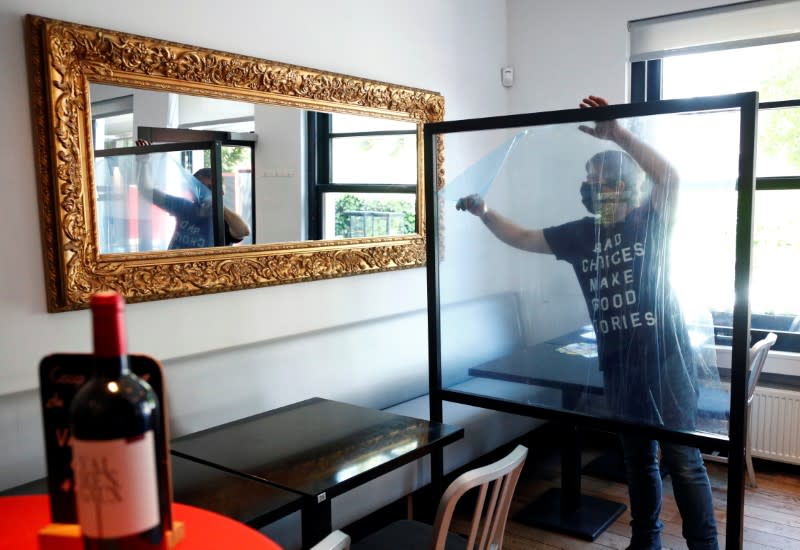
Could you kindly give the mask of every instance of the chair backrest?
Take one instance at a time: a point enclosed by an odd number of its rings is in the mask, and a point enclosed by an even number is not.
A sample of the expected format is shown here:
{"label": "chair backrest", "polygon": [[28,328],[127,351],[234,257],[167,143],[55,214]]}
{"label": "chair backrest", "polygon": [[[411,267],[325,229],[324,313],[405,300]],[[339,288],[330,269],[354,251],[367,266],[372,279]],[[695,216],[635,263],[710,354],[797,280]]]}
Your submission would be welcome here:
{"label": "chair backrest", "polygon": [[323,539],[309,549],[312,550],[350,550],[351,540],[350,536],[340,530],[335,530],[329,534]]}
{"label": "chair backrest", "polygon": [[467,550],[501,549],[510,504],[529,449],[519,444],[510,454],[494,463],[463,473],[450,484],[441,498],[433,528],[434,535],[431,548],[435,550],[443,550],[455,507],[460,497],[473,488],[479,488],[470,528]]}
{"label": "chair backrest", "polygon": [[777,334],[770,332],[764,339],[760,340],[751,346],[749,357],[749,369],[747,381],[747,401],[748,405],[752,401],[759,377],[765,363],[769,349],[773,346],[777,339]]}

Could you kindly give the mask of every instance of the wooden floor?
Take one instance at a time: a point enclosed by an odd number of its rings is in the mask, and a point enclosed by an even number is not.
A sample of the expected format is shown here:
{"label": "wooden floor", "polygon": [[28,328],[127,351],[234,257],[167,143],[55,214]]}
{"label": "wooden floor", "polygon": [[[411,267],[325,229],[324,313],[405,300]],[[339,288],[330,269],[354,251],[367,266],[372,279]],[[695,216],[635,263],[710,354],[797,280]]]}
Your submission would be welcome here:
{"label": "wooden floor", "polygon": [[[744,549],[800,549],[800,469],[769,462],[756,462],[758,488],[746,488],[745,504]],[[514,499],[506,532],[504,547],[511,550],[530,549],[625,549],[629,543],[630,529],[630,513],[626,512],[592,543],[527,526],[513,520],[514,513],[546,489],[559,485],[559,455],[553,449],[530,453]],[[662,537],[663,548],[682,549],[688,548],[681,535],[681,522],[668,476],[664,485],[664,501],[662,517],[665,527]],[[721,548],[725,548],[726,465],[709,463],[708,468],[711,479]],[[582,492],[627,504],[627,485],[583,475],[582,480]],[[602,450],[596,447],[584,453],[584,463]]]}

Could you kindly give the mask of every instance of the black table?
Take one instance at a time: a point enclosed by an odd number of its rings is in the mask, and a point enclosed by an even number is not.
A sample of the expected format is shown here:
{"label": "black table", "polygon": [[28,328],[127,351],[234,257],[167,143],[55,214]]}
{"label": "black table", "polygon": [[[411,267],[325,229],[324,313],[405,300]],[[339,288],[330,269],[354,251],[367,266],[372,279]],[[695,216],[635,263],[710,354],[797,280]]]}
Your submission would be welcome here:
{"label": "black table", "polygon": [[[242,522],[253,528],[258,529],[284,516],[301,509],[302,496],[242,476],[177,456],[171,456],[171,473],[173,501],[209,510]],[[29,483],[1,491],[0,496],[46,494],[48,490],[47,478],[41,478]]]}
{"label": "black table", "polygon": [[307,548],[319,541],[331,531],[331,499],[347,491],[428,454],[463,437],[463,429],[453,426],[319,398],[308,400],[175,439],[171,444],[173,455],[228,471],[302,496],[302,545]]}
{"label": "black table", "polygon": [[209,510],[242,522],[255,529],[259,529],[289,514],[301,509],[303,499],[300,495],[259,482],[255,480],[174,455],[171,458],[173,501]]}
{"label": "black table", "polygon": [[[514,354],[480,366],[469,369],[469,375],[559,389],[562,395],[561,408],[567,411],[575,411],[583,394],[603,394],[603,380],[597,358],[562,353],[555,350],[574,343],[592,343],[591,339],[582,335],[590,333],[591,329],[584,328],[534,346],[523,349]],[[520,511],[515,519],[527,524],[568,534],[593,541],[626,510],[626,506],[620,503],[581,494],[581,455],[577,425],[563,425],[563,433],[561,457],[561,488],[550,489]]]}

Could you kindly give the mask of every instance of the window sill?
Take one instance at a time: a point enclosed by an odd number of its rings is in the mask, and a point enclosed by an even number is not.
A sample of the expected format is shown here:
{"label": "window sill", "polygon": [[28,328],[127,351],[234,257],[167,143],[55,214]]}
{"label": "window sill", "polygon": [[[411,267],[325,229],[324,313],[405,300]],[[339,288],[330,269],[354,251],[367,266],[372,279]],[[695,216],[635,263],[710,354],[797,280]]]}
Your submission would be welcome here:
{"label": "window sill", "polygon": [[[770,350],[765,365],[759,380],[759,385],[783,387],[790,386],[794,389],[800,389],[800,353]],[[731,365],[731,348],[727,346],[716,346],[718,365]],[[730,367],[720,369],[720,374],[723,379],[730,379]]]}

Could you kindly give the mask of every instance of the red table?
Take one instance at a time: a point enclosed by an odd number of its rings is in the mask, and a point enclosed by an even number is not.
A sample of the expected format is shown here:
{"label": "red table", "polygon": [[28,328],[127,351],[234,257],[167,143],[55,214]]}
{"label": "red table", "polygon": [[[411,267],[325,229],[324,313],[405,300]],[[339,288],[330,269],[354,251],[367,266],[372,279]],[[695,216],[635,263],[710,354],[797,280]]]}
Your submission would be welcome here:
{"label": "red table", "polygon": [[[176,546],[176,550],[217,550],[221,548],[246,548],[250,550],[280,550],[280,546],[254,529],[224,516],[202,509],[178,503],[173,503],[173,517],[185,525],[185,539]],[[49,510],[49,497],[45,495],[18,496],[0,497],[0,550],[33,550],[38,549],[37,532],[50,523]]]}

